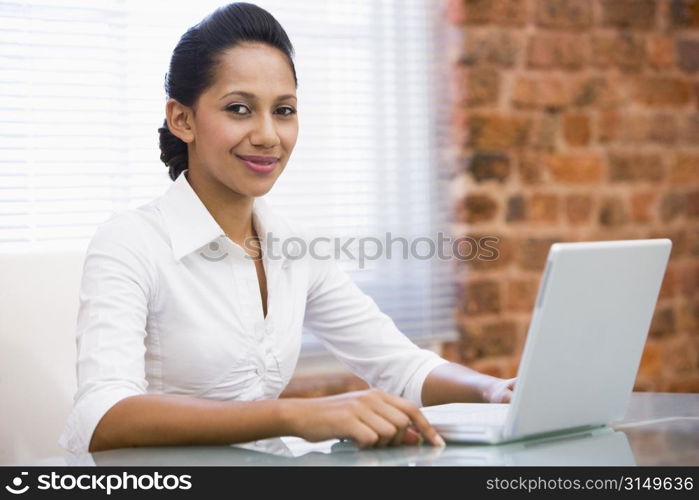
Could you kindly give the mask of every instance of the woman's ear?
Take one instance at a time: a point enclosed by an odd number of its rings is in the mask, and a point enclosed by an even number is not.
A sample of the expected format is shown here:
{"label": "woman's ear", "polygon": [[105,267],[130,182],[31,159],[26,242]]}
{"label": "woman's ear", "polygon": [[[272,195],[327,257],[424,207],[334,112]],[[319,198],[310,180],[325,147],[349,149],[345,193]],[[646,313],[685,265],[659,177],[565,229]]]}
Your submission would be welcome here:
{"label": "woman's ear", "polygon": [[171,133],[186,143],[190,143],[194,140],[193,119],[192,110],[188,107],[183,105],[174,99],[170,98],[166,103],[166,116],[168,127]]}

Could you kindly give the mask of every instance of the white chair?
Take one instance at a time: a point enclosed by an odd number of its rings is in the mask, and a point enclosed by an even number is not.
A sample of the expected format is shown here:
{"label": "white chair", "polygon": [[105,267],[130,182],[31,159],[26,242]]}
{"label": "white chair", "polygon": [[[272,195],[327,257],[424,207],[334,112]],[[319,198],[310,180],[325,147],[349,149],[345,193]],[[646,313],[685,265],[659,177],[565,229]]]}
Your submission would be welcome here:
{"label": "white chair", "polygon": [[76,390],[76,375],[75,364],[76,354],[75,333],[84,251],[35,251],[18,253],[0,253],[0,464],[9,464],[68,454],[56,443],[72,406],[73,396]]}

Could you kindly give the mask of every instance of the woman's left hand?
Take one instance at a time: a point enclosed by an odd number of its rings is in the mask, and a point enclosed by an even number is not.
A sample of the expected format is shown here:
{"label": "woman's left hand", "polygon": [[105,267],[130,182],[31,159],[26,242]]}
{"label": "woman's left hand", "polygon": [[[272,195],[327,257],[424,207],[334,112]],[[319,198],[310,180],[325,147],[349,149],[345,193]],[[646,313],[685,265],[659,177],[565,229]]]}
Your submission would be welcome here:
{"label": "woman's left hand", "polygon": [[510,403],[512,396],[516,379],[516,377],[508,379],[494,378],[491,383],[487,384],[483,392],[483,397],[486,402],[491,403]]}

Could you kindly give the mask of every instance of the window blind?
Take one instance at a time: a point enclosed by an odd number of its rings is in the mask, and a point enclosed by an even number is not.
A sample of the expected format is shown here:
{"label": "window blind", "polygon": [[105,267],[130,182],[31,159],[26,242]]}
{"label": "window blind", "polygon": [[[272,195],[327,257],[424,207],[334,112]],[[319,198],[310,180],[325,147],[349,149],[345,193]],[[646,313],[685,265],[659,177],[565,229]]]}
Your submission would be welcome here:
{"label": "window blind", "polygon": [[[200,0],[196,2],[113,0],[0,0],[0,250],[18,251],[32,247],[85,248],[99,223],[116,211],[139,206],[162,194],[171,182],[159,157],[157,129],[165,115],[163,82],[172,50],[183,32],[220,5],[220,1]],[[449,210],[446,182],[450,172],[441,153],[447,146],[449,116],[437,9],[440,3],[427,0],[267,0],[254,2],[272,13],[285,28],[295,48],[298,85],[299,140],[285,171],[266,198],[289,217],[307,222],[319,236],[347,239],[401,237],[409,241],[448,232]],[[392,257],[362,262],[342,255],[339,263],[407,335],[420,344],[454,338],[452,263],[435,258],[402,258],[402,245],[395,245]],[[313,337],[305,335],[305,354],[323,352]]]}

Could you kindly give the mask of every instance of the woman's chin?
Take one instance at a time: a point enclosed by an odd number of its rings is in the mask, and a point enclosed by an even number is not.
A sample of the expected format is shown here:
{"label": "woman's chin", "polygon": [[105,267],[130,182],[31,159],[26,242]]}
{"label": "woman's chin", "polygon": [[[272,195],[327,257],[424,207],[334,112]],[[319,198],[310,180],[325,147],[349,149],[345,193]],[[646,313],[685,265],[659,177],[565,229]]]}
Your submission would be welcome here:
{"label": "woman's chin", "polygon": [[266,180],[253,183],[246,183],[244,191],[245,195],[253,197],[257,197],[262,196],[266,194],[271,190],[275,182]]}

